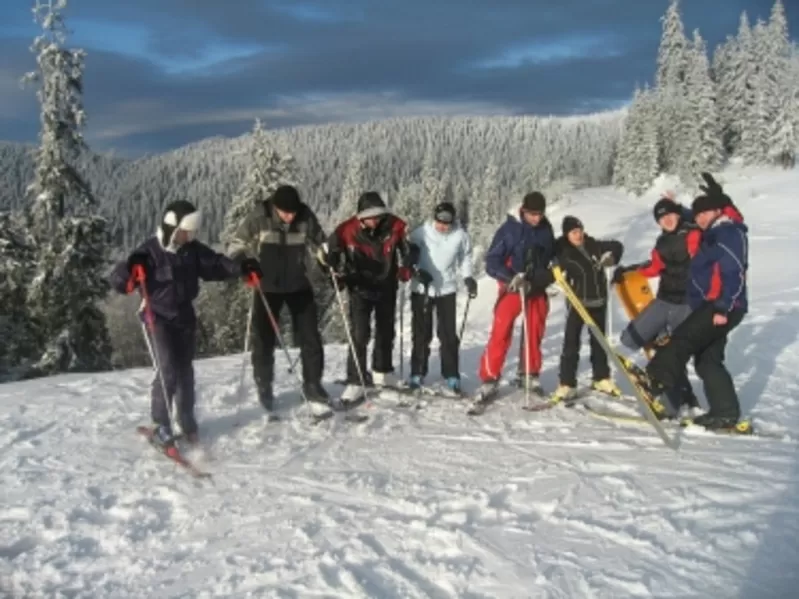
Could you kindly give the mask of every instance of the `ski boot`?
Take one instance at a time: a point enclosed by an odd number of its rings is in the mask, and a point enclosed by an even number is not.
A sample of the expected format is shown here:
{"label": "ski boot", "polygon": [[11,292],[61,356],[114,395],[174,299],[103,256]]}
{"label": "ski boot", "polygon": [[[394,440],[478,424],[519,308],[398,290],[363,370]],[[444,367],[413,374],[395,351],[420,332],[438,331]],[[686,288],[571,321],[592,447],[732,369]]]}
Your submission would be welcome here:
{"label": "ski boot", "polygon": [[375,387],[380,388],[394,388],[398,387],[398,381],[396,376],[391,372],[375,372],[372,373],[372,382]]}
{"label": "ski boot", "polygon": [[537,375],[518,374],[514,381],[514,384],[523,390],[527,389],[529,387],[530,392],[541,396],[543,392],[539,379]]}
{"label": "ski boot", "polygon": [[622,392],[612,379],[608,378],[605,379],[593,381],[591,387],[593,390],[611,397],[618,398],[622,396]]}
{"label": "ski boot", "polygon": [[260,403],[265,410],[270,413],[273,411],[274,397],[272,389],[270,384],[270,386],[258,389],[258,398]]}
{"label": "ski boot", "polygon": [[330,397],[323,385],[319,382],[312,383],[306,383],[303,387],[304,397],[310,402],[325,404],[329,402]]}
{"label": "ski boot", "polygon": [[412,375],[409,380],[407,384],[409,389],[413,391],[420,391],[422,387],[423,379],[421,375]]}
{"label": "ski boot", "polygon": [[549,397],[549,402],[552,404],[557,404],[563,402],[568,408],[575,404],[577,393],[575,387],[567,386],[569,385],[560,384],[556,389]]}
{"label": "ski boot", "polygon": [[681,422],[682,426],[696,425],[704,428],[709,431],[714,432],[748,435],[754,434],[751,424],[748,420],[739,420],[739,417],[733,416],[718,416],[709,412],[692,419],[686,419]]}
{"label": "ski boot", "polygon": [[173,434],[169,426],[164,425],[154,424],[152,429],[152,433],[149,439],[150,442],[155,448],[171,457],[173,457],[179,454],[178,448],[176,444],[177,437]]}
{"label": "ski boot", "polygon": [[446,381],[446,394],[455,397],[462,398],[462,393],[461,382],[459,377],[449,377]]}

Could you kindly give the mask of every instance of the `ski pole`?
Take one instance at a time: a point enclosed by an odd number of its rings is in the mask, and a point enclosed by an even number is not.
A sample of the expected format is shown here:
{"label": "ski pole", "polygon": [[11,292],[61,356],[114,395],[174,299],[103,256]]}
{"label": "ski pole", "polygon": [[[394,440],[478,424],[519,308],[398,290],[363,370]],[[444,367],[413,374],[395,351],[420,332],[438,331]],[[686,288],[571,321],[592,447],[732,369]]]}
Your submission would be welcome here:
{"label": "ski pole", "polygon": [[467,300],[465,305],[463,317],[458,339],[459,339],[459,343],[463,339],[463,335],[465,330],[470,304],[472,299],[471,296],[467,296]]}
{"label": "ski pole", "polygon": [[[182,428],[175,412],[174,398],[168,394],[167,387],[161,365],[162,364],[155,339],[155,319],[150,304],[149,294],[146,289],[146,275],[143,267],[137,265],[132,268],[131,279],[127,285],[130,291],[137,283],[143,300],[144,316],[143,333],[150,352],[154,367],[157,371],[163,395],[172,424],[172,428],[176,437],[182,436]],[[152,339],[148,339],[148,334],[152,335]]]}
{"label": "ski pole", "polygon": [[400,310],[399,319],[400,338],[399,341],[399,361],[400,379],[404,381],[404,318],[405,304],[406,290],[404,282],[400,287],[399,310]]}
{"label": "ski pole", "polygon": [[[255,289],[260,297],[269,319],[277,340],[282,349],[289,364],[291,364],[291,359],[286,346],[277,321],[273,312],[263,291],[260,286],[260,282],[257,275],[251,274],[247,284]],[[303,398],[305,404],[310,414],[311,410],[310,404],[305,392],[303,381],[298,372],[289,369],[290,373],[294,374],[299,385],[300,392]]]}
{"label": "ski pole", "polygon": [[530,377],[529,369],[530,361],[530,344],[527,313],[527,299],[525,285],[523,285],[520,290],[520,294],[522,302],[522,311],[523,338],[525,353],[525,364],[524,368],[525,376],[525,404],[529,409],[530,401],[530,391],[529,387]]}
{"label": "ski pole", "polygon": [[260,286],[256,277],[253,274],[253,278],[250,279],[247,284],[256,290],[265,308],[271,326],[274,332],[280,346],[284,354],[289,367],[288,368],[288,373],[294,373],[292,365],[293,363],[280,331],[279,325],[265,295]]}
{"label": "ski pole", "polygon": [[244,354],[242,358],[240,370],[240,377],[238,393],[240,399],[243,395],[245,384],[245,380],[246,366],[249,349],[251,330],[255,301],[256,301],[254,292],[251,296],[250,306],[248,312],[244,344]]}
{"label": "ski pole", "polygon": [[366,399],[367,393],[366,384],[363,370],[355,350],[355,346],[351,331],[348,317],[346,313],[342,295],[337,283],[335,272],[332,267],[329,267],[329,273],[332,280],[343,321],[348,341],[355,365],[359,376],[364,396]]}
{"label": "ski pole", "polygon": [[611,278],[607,276],[610,271],[609,267],[606,271],[606,279],[608,282],[607,319],[607,331],[606,336],[612,348],[615,345],[612,334],[613,326],[612,293],[612,285]]}

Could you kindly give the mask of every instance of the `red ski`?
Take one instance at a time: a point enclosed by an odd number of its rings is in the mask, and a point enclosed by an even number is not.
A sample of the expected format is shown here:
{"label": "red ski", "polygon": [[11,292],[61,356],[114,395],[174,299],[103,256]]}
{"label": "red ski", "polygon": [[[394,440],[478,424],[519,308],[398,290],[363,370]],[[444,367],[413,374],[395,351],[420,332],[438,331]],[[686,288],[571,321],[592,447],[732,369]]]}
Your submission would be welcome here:
{"label": "red ski", "polygon": [[178,448],[174,445],[165,449],[153,442],[153,430],[145,426],[137,426],[136,432],[145,437],[150,445],[160,453],[188,471],[194,478],[210,478],[212,474],[200,470],[192,463],[182,455]]}

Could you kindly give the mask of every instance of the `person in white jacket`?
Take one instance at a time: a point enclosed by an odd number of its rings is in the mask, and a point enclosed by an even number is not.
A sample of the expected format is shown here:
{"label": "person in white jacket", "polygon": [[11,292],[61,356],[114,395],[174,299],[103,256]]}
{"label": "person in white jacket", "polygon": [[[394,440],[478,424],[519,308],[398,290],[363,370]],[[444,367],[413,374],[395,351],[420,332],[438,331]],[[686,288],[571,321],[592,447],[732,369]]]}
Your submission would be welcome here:
{"label": "person in white jacket", "polygon": [[456,209],[452,203],[444,202],[435,207],[433,219],[413,230],[407,240],[419,250],[418,270],[411,282],[412,336],[411,375],[409,386],[413,389],[420,389],[427,374],[433,326],[433,311],[437,322],[437,336],[440,343],[441,373],[450,392],[457,395],[461,394],[459,360],[459,341],[456,322],[456,296],[459,274],[463,280],[470,298],[477,297],[477,284],[472,275],[472,243],[469,235],[456,219]]}

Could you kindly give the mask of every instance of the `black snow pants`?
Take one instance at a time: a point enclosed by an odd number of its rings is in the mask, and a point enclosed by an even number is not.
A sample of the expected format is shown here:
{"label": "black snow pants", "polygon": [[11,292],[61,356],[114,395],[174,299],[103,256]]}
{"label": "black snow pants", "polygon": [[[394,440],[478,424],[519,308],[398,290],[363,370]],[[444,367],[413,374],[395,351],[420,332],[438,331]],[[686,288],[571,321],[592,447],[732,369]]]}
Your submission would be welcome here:
{"label": "black snow pants", "polygon": [[[264,295],[275,318],[278,322],[282,306],[287,306],[291,315],[293,334],[299,346],[303,381],[306,385],[321,383],[324,365],[324,353],[317,315],[317,308],[312,289],[287,293],[265,293]],[[253,338],[252,362],[254,377],[259,392],[270,391],[274,378],[274,354],[278,342],[274,327],[270,320],[260,293],[254,294],[253,320],[252,324]]]}
{"label": "black snow pants", "polygon": [[[662,334],[672,334],[677,328],[691,313],[690,305],[684,304],[675,304],[656,298],[634,319],[627,326],[622,333],[620,339],[622,344],[629,349],[637,350],[650,345]],[[667,393],[667,397],[675,410],[679,410],[681,405],[698,406],[698,402],[685,369],[677,387]]]}
{"label": "black snow pants", "polygon": [[[567,314],[564,334],[564,338],[560,361],[559,379],[560,384],[575,388],[577,384],[577,374],[581,343],[581,335],[585,324],[579,313],[567,303]],[[593,335],[589,333],[590,343],[590,357],[592,369],[592,377],[594,381],[610,378],[610,369],[606,352]],[[607,305],[585,308],[604,335],[606,329]]]}
{"label": "black snow pants", "polygon": [[412,323],[412,337],[411,376],[416,375],[424,377],[428,374],[428,364],[433,331],[433,317],[435,313],[437,339],[440,344],[441,374],[444,379],[460,376],[459,363],[459,340],[457,334],[456,315],[457,305],[455,293],[434,297],[412,292],[411,297]]}
{"label": "black snow pants", "polygon": [[193,364],[196,346],[196,322],[178,324],[156,319],[153,329],[148,336],[160,373],[156,372],[152,385],[151,396],[151,416],[154,423],[165,426],[171,430],[170,413],[170,403],[174,406],[175,413],[184,434],[196,433],[198,428],[194,414],[195,398],[195,386]]}
{"label": "black snow pants", "polygon": [[397,285],[386,287],[379,291],[360,292],[356,290],[349,292],[349,319],[355,352],[354,356],[351,348],[348,354],[346,384],[361,385],[355,360],[357,359],[364,376],[369,379],[366,361],[368,344],[371,338],[371,320],[373,314],[375,321],[375,333],[371,369],[376,372],[385,373],[393,373],[393,347],[395,336]]}
{"label": "black snow pants", "polygon": [[740,415],[740,406],[731,376],[724,365],[725,351],[729,333],[737,327],[743,319],[744,313],[739,310],[734,310],[727,315],[728,319],[726,326],[718,326],[713,324],[714,309],[711,303],[705,303],[686,318],[671,335],[670,342],[658,351],[647,367],[647,372],[650,377],[661,384],[668,391],[679,387],[688,361],[693,356],[696,374],[702,379],[711,414],[713,417],[738,419]]}

